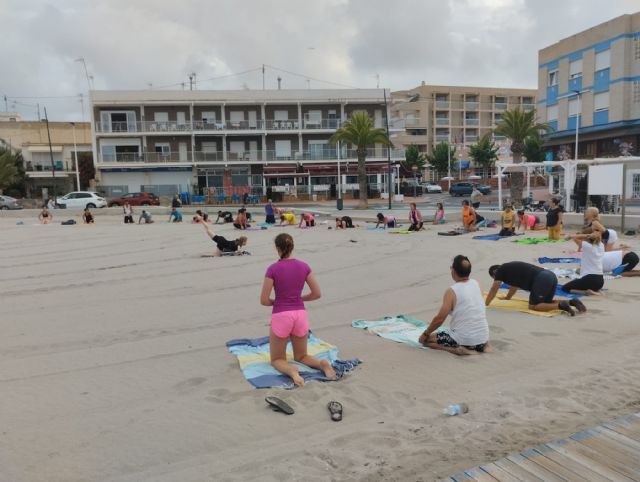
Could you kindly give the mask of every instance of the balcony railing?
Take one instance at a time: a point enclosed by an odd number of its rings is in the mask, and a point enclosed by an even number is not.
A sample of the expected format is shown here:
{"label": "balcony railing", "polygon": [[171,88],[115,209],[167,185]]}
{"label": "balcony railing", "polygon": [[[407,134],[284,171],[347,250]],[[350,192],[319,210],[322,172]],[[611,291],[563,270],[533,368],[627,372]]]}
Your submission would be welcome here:
{"label": "balcony railing", "polygon": [[449,107],[449,101],[447,100],[436,100],[435,103],[436,108],[441,108],[448,109]]}
{"label": "balcony railing", "polygon": [[469,101],[465,102],[465,109],[468,110],[477,110],[479,107],[479,102],[475,101]]}
{"label": "balcony railing", "polygon": [[[99,163],[136,163],[215,162],[290,161],[334,161],[338,159],[338,150],[334,148],[319,149],[304,151],[292,151],[288,153],[284,153],[273,150],[258,150],[239,152],[227,151],[226,155],[221,151],[201,151],[187,152],[186,157],[182,154],[173,152],[169,153],[129,153],[103,154],[99,156]],[[368,148],[367,153],[367,159],[387,159],[389,151],[385,148]],[[340,152],[340,159],[347,160],[357,160],[357,150],[343,148]],[[405,153],[404,149],[391,149],[390,154],[392,159],[404,159]]]}
{"label": "balcony railing", "polygon": [[506,110],[508,106],[507,103],[500,102],[496,102],[495,104],[494,102],[494,108],[500,110]]}
{"label": "balcony railing", "polygon": [[449,118],[437,118],[435,119],[436,125],[449,125]]}
{"label": "balcony railing", "polygon": [[465,125],[467,125],[478,126],[480,123],[480,119],[474,118],[469,118],[465,119]]}
{"label": "balcony railing", "polygon": [[478,139],[478,135],[466,135],[464,139],[465,139],[465,143],[469,143],[476,142]]}
{"label": "balcony railing", "polygon": [[435,136],[436,142],[449,142],[449,135],[437,135]]}
{"label": "balcony railing", "polygon": [[526,110],[533,110],[535,108],[535,104],[525,103],[523,103],[522,106],[523,109]]}

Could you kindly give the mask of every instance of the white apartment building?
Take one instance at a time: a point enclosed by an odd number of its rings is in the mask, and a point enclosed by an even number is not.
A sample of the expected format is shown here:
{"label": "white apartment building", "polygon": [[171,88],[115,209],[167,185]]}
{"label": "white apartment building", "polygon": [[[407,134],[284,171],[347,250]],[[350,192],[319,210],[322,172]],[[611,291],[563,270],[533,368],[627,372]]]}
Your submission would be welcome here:
{"label": "white apartment building", "polygon": [[[193,91],[95,91],[91,92],[95,162],[99,180],[99,190],[109,196],[142,190],[161,195],[170,195],[180,192],[240,195],[246,192],[265,195],[268,191],[312,195],[318,192],[335,192],[339,165],[345,191],[357,189],[355,146],[336,146],[329,143],[330,136],[356,111],[367,111],[377,126],[384,127],[386,115],[383,89],[331,90]],[[370,146],[367,165],[373,189],[384,184],[388,155],[394,160],[404,159],[404,150],[393,149],[389,152],[381,146]]]}

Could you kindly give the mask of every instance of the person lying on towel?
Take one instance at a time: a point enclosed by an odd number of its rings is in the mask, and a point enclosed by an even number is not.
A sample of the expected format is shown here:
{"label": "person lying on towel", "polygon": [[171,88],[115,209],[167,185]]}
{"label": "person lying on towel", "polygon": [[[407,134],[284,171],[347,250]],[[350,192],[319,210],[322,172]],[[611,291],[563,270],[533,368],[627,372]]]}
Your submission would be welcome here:
{"label": "person lying on towel", "polygon": [[[442,306],[427,328],[420,337],[419,341],[422,345],[460,355],[478,354],[487,351],[489,339],[489,330],[486,315],[486,309],[480,287],[476,280],[470,279],[471,269],[471,264],[468,258],[462,255],[457,255],[453,260],[451,268],[451,276],[455,283],[445,291]],[[450,314],[451,316],[449,329],[437,331],[445,321]]]}
{"label": "person lying on towel", "polygon": [[510,300],[519,289],[530,292],[528,306],[530,310],[546,312],[559,309],[573,316],[575,315],[574,307],[580,312],[587,311],[584,305],[579,299],[565,300],[554,300],[558,283],[557,277],[553,272],[529,263],[517,261],[513,261],[498,265],[494,265],[489,268],[489,274],[494,281],[486,298],[487,307],[495,297],[502,283],[509,286],[508,294],[500,299]]}

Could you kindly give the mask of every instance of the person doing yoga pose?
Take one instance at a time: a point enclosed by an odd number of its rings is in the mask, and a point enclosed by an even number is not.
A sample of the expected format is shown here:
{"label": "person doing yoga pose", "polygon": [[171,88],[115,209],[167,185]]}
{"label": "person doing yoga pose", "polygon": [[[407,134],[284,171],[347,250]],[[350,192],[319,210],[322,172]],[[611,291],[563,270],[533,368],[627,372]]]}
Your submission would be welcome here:
{"label": "person doing yoga pose", "polygon": [[433,223],[435,225],[439,224],[443,224],[446,222],[445,217],[445,213],[443,203],[439,202],[436,206],[436,210]]}
{"label": "person doing yoga pose", "polygon": [[556,198],[552,198],[550,201],[550,207],[547,213],[546,225],[548,233],[548,239],[559,240],[563,224],[563,208],[559,204],[559,200]]}
{"label": "person doing yoga pose", "polygon": [[410,224],[409,231],[420,231],[423,227],[424,224],[423,219],[421,212],[417,208],[416,203],[410,203],[409,220]]}
{"label": "person doing yoga pose", "polygon": [[239,249],[247,244],[248,238],[245,236],[241,236],[235,240],[228,240],[222,236],[215,234],[210,227],[209,224],[204,222],[200,219],[199,221],[203,226],[207,234],[216,244],[217,250],[213,254],[213,256],[221,256],[225,253],[233,253],[237,255],[241,255],[245,253]]}
{"label": "person doing yoga pose", "polygon": [[536,311],[546,312],[559,309],[568,313],[572,316],[576,315],[573,306],[580,312],[586,311],[585,305],[576,299],[558,301],[554,299],[558,282],[556,275],[552,271],[524,262],[514,261],[498,265],[494,265],[489,268],[489,274],[494,281],[487,295],[485,303],[489,306],[503,283],[509,286],[507,295],[500,299],[510,300],[519,289],[529,291],[528,309]]}
{"label": "person doing yoga pose", "polygon": [[397,225],[397,221],[395,217],[395,216],[390,215],[386,216],[381,213],[377,213],[377,222],[375,227],[378,228],[381,224],[386,230],[387,226],[389,228],[395,228]]}
{"label": "person doing yoga pose", "polygon": [[605,248],[601,241],[601,234],[598,230],[588,234],[579,234],[567,237],[568,240],[571,239],[583,250],[580,267],[580,278],[572,280],[563,286],[562,290],[568,293],[588,295],[601,295],[600,291],[604,285],[604,281],[603,260],[605,252]]}
{"label": "person doing yoga pose", "polygon": [[[263,283],[260,299],[262,306],[272,306],[271,324],[269,339],[271,364],[277,370],[291,378],[296,385],[300,386],[304,385],[304,380],[295,365],[289,364],[286,355],[287,344],[291,339],[294,361],[322,371],[327,378],[336,379],[336,373],[329,360],[320,360],[307,353],[307,346],[309,326],[304,303],[321,298],[320,287],[310,267],[304,262],[292,257],[294,246],[293,238],[288,233],[282,233],[275,237],[275,246],[280,259],[275,263],[268,267]],[[302,294],[305,284],[309,287],[310,293]],[[271,291],[275,291],[275,297],[271,298]]]}
{"label": "person doing yoga pose", "polygon": [[315,225],[315,218],[313,214],[311,213],[302,213],[300,217],[299,228],[300,226],[301,228],[304,221],[306,227],[314,227]]}
{"label": "person doing yoga pose", "polygon": [[517,211],[518,223],[518,231],[521,227],[523,231],[527,231],[527,229],[532,230],[530,231],[536,230],[539,225],[540,227],[540,220],[538,216],[533,214],[527,213],[523,210]]}
{"label": "person doing yoga pose", "polygon": [[336,228],[339,229],[354,228],[353,221],[351,220],[353,219],[348,216],[344,216],[340,218],[336,218]]}
{"label": "person doing yoga pose", "polygon": [[[451,276],[455,283],[445,291],[441,308],[428,327],[419,338],[420,343],[431,348],[447,351],[459,355],[469,355],[482,353],[488,350],[489,329],[486,317],[486,309],[480,287],[476,280],[470,278],[471,270],[471,264],[466,256],[458,255],[453,260],[450,270]],[[437,331],[449,315],[451,315],[450,327],[446,330]]]}

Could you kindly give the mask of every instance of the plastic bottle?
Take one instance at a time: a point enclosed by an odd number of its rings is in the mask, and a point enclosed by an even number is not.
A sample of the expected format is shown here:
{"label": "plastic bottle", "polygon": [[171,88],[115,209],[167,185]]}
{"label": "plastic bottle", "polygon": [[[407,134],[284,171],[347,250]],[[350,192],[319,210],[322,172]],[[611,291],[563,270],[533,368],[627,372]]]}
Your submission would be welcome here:
{"label": "plastic bottle", "polygon": [[454,416],[466,413],[468,412],[468,405],[464,403],[459,403],[457,404],[452,404],[447,407],[443,409],[443,413],[450,416]]}

